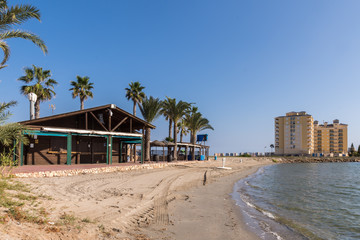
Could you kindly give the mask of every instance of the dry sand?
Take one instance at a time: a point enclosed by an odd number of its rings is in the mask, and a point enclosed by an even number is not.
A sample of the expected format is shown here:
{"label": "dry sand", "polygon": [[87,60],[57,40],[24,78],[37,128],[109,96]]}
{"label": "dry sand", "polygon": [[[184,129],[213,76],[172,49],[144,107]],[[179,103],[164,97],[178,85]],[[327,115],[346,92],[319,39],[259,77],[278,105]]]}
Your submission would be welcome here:
{"label": "dry sand", "polygon": [[[21,181],[30,184],[35,194],[45,194],[53,198],[42,202],[42,204],[51,213],[48,218],[50,224],[57,221],[60,215],[64,213],[73,215],[80,219],[91,220],[91,223],[83,224],[79,228],[69,227],[58,232],[54,231],[47,231],[48,226],[34,226],[34,224],[9,222],[0,226],[1,239],[180,239],[259,239],[253,233],[249,232],[239,210],[235,205],[229,194],[232,192],[234,182],[254,172],[261,166],[271,164],[271,160],[262,158],[243,158],[242,164],[239,158],[227,159],[226,166],[231,167],[231,170],[217,169],[221,165],[221,161],[194,162],[186,165],[178,165],[161,169],[83,175],[68,177],[18,179]],[[206,172],[206,181],[203,180]]]}

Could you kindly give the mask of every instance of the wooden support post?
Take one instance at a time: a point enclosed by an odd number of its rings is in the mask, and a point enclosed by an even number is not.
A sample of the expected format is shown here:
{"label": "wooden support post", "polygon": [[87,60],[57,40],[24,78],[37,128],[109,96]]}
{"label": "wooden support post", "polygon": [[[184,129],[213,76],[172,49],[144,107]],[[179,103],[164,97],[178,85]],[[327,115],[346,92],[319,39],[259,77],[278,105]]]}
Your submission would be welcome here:
{"label": "wooden support post", "polygon": [[106,139],[107,142],[106,147],[106,164],[109,164],[109,136],[107,136]]}
{"label": "wooden support post", "polygon": [[165,161],[165,147],[163,145],[163,161]]}
{"label": "wooden support post", "polygon": [[110,154],[109,153],[110,157],[110,164],[112,164],[112,154],[113,144],[113,140],[112,136],[109,136],[110,140],[109,142],[110,142],[109,148]]}
{"label": "wooden support post", "polygon": [[141,164],[145,163],[144,162],[144,156],[143,152],[144,146],[144,141],[142,137],[141,144]]}
{"label": "wooden support post", "polygon": [[136,163],[136,144],[133,144],[133,155],[134,163]]}
{"label": "wooden support post", "polygon": [[94,159],[93,144],[93,140],[94,139],[90,138],[90,146],[91,160],[92,165],[94,163]]}
{"label": "wooden support post", "polygon": [[134,132],[133,131],[133,127],[132,124],[133,122],[131,118],[130,120],[130,133]]}
{"label": "wooden support post", "polygon": [[120,152],[119,150],[120,158],[120,162],[122,162],[122,158],[123,144],[121,140],[120,143]]}
{"label": "wooden support post", "polygon": [[[108,127],[108,131],[111,131],[112,127],[111,129],[111,115],[109,112],[109,116]],[[110,111],[111,111],[111,110],[110,109]]]}
{"label": "wooden support post", "polygon": [[133,154],[133,144],[128,144],[129,146],[129,152],[130,162],[133,161],[134,161]]}
{"label": "wooden support post", "polygon": [[88,130],[88,112],[86,112],[85,115],[85,129]]}
{"label": "wooden support post", "polygon": [[19,162],[20,166],[23,166],[24,164],[24,159],[23,157],[24,153],[23,155],[24,151],[24,146],[23,141],[20,141],[20,161]]}
{"label": "wooden support post", "polygon": [[71,154],[72,148],[71,150],[72,146],[72,137],[71,133],[68,133],[67,138],[67,165],[71,165]]}

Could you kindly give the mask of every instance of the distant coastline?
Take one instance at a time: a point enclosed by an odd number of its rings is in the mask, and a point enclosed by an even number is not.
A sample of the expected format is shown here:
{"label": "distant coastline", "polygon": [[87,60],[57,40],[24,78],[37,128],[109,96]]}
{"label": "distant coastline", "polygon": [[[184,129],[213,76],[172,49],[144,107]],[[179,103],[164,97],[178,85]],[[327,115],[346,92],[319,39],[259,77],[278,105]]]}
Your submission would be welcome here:
{"label": "distant coastline", "polygon": [[273,156],[273,161],[275,161],[281,163],[309,163],[336,162],[360,162],[360,157],[287,157],[277,156]]}

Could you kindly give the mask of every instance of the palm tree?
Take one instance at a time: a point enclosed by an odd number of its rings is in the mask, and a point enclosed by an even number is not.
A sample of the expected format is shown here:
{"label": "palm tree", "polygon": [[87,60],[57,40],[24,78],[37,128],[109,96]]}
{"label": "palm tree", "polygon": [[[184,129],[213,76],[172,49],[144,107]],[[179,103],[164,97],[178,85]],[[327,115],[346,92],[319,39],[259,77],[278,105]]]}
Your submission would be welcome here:
{"label": "palm tree", "polygon": [[[208,129],[214,130],[212,126],[209,124],[209,120],[203,117],[201,113],[197,112],[191,112],[193,113],[189,114],[185,117],[185,121],[186,125],[190,131],[191,133],[191,142],[194,146],[196,137],[197,132]],[[192,160],[195,160],[195,147],[192,147],[192,151],[191,152],[192,156]]]}
{"label": "palm tree", "polygon": [[93,83],[89,82],[89,77],[86,76],[84,77],[77,76],[77,82],[73,81],[71,81],[71,86],[73,87],[68,90],[73,91],[72,93],[72,97],[75,98],[78,96],[79,96],[81,105],[81,108],[79,109],[83,110],[84,108],[84,101],[88,99],[88,97],[89,97],[93,98],[93,94],[91,91],[92,88],[93,90]]}
{"label": "palm tree", "polygon": [[[151,123],[158,118],[161,114],[162,102],[159,98],[155,98],[151,96],[150,97],[150,98],[145,97],[142,102],[142,103],[139,107],[142,115],[145,120],[149,123]],[[150,127],[146,127],[145,140],[145,160],[148,161],[150,160],[150,143],[151,129]]]}
{"label": "palm tree", "polygon": [[19,78],[18,80],[28,84],[34,80],[37,82],[33,85],[22,85],[20,91],[22,95],[27,95],[31,92],[37,94],[37,100],[35,103],[35,117],[36,119],[40,117],[40,102],[51,100],[56,94],[54,90],[54,86],[59,83],[55,80],[50,78],[51,74],[50,70],[44,70],[40,67],[33,66],[33,68],[24,68],[25,75]]}
{"label": "palm tree", "polygon": [[47,48],[44,42],[36,35],[25,31],[19,30],[14,30],[13,27],[21,24],[25,22],[30,19],[34,18],[40,21],[40,14],[39,10],[35,7],[31,5],[23,5],[7,6],[7,0],[0,0],[0,47],[4,54],[3,60],[0,63],[0,69],[6,67],[5,63],[6,63],[9,58],[10,54],[10,49],[8,45],[5,40],[13,38],[20,38],[32,41],[36,45],[45,53],[47,53]]}
{"label": "palm tree", "polygon": [[176,102],[176,99],[174,99],[174,100],[170,102],[170,107],[169,116],[171,119],[173,123],[173,129],[174,143],[175,143],[174,147],[173,156],[176,161],[177,157],[177,125],[179,120],[189,112],[191,105],[192,104],[182,101]]}
{"label": "palm tree", "polygon": [[130,88],[125,88],[126,92],[126,96],[127,100],[130,100],[130,98],[133,102],[133,115],[136,116],[136,105],[141,103],[143,99],[144,97],[145,99],[145,93],[141,91],[146,87],[140,86],[142,85],[138,82],[131,82],[129,85]]}
{"label": "palm tree", "polygon": [[174,105],[176,100],[168,97],[166,97],[166,98],[163,102],[161,112],[167,121],[169,121],[169,133],[168,138],[169,140],[172,139],[172,118],[170,117],[171,113],[171,110],[173,103]]}

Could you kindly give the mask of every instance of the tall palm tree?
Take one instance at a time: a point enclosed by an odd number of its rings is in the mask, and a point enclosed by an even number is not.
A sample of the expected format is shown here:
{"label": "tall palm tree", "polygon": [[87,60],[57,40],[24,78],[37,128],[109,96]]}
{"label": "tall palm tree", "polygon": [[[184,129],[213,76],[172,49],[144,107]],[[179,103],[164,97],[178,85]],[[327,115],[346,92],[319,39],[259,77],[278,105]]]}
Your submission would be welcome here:
{"label": "tall palm tree", "polygon": [[173,123],[173,129],[174,143],[175,143],[174,147],[173,156],[176,161],[177,157],[177,125],[179,120],[189,112],[191,105],[192,104],[182,101],[176,102],[176,99],[173,100],[175,101],[171,101],[170,104],[170,112],[169,116],[171,119]]}
{"label": "tall palm tree", "polygon": [[40,102],[51,100],[56,94],[54,90],[54,86],[58,84],[55,80],[50,78],[51,74],[50,70],[44,70],[40,67],[33,66],[33,68],[24,68],[25,75],[19,78],[18,80],[23,82],[27,84],[31,83],[34,79],[36,81],[34,85],[23,85],[20,90],[21,94],[26,95],[30,93],[35,93],[37,96],[37,100],[35,103],[35,117],[36,119],[40,117]]}
{"label": "tall palm tree", "polygon": [[126,92],[126,96],[127,100],[130,100],[130,98],[133,102],[133,115],[136,116],[136,105],[141,103],[143,99],[144,97],[145,99],[145,94],[142,90],[146,87],[141,86],[140,82],[131,82],[129,85],[130,88],[125,88]]}
{"label": "tall palm tree", "polygon": [[161,111],[161,113],[169,123],[169,133],[168,138],[169,140],[172,139],[172,122],[171,113],[172,105],[174,105],[176,100],[172,98],[166,97],[166,99],[162,102],[163,104]]}
{"label": "tall palm tree", "polygon": [[[185,118],[185,122],[187,126],[191,133],[191,142],[194,146],[196,137],[197,132],[202,131],[208,129],[214,130],[212,126],[209,124],[209,120],[203,117],[201,113],[197,112],[191,112],[193,113],[187,115]],[[192,154],[192,160],[195,160],[195,147],[192,147],[191,156]]]}
{"label": "tall palm tree", "polygon": [[79,95],[81,107],[80,108],[82,111],[84,108],[84,101],[88,99],[88,97],[89,97],[93,98],[93,94],[91,91],[92,88],[93,90],[93,83],[89,82],[89,77],[86,76],[84,77],[77,76],[77,81],[71,81],[71,86],[73,87],[68,90],[72,91],[72,97],[75,98]]}
{"label": "tall palm tree", "polygon": [[[141,105],[140,106],[139,105],[140,111],[144,119],[149,123],[151,123],[158,118],[161,114],[162,102],[159,98],[155,98],[151,96],[149,98],[147,97],[144,98]],[[148,161],[150,160],[150,147],[151,129],[150,127],[146,127],[145,138],[145,160]]]}
{"label": "tall palm tree", "polygon": [[13,38],[20,38],[32,41],[36,45],[45,53],[47,53],[47,48],[44,42],[37,35],[24,31],[18,29],[14,30],[13,27],[21,24],[29,20],[34,18],[40,21],[40,14],[39,10],[35,7],[31,5],[23,5],[7,6],[7,0],[0,0],[0,49],[3,51],[4,55],[3,59],[0,63],[0,69],[6,67],[5,63],[6,63],[9,58],[10,54],[10,49],[8,45],[5,40]]}

